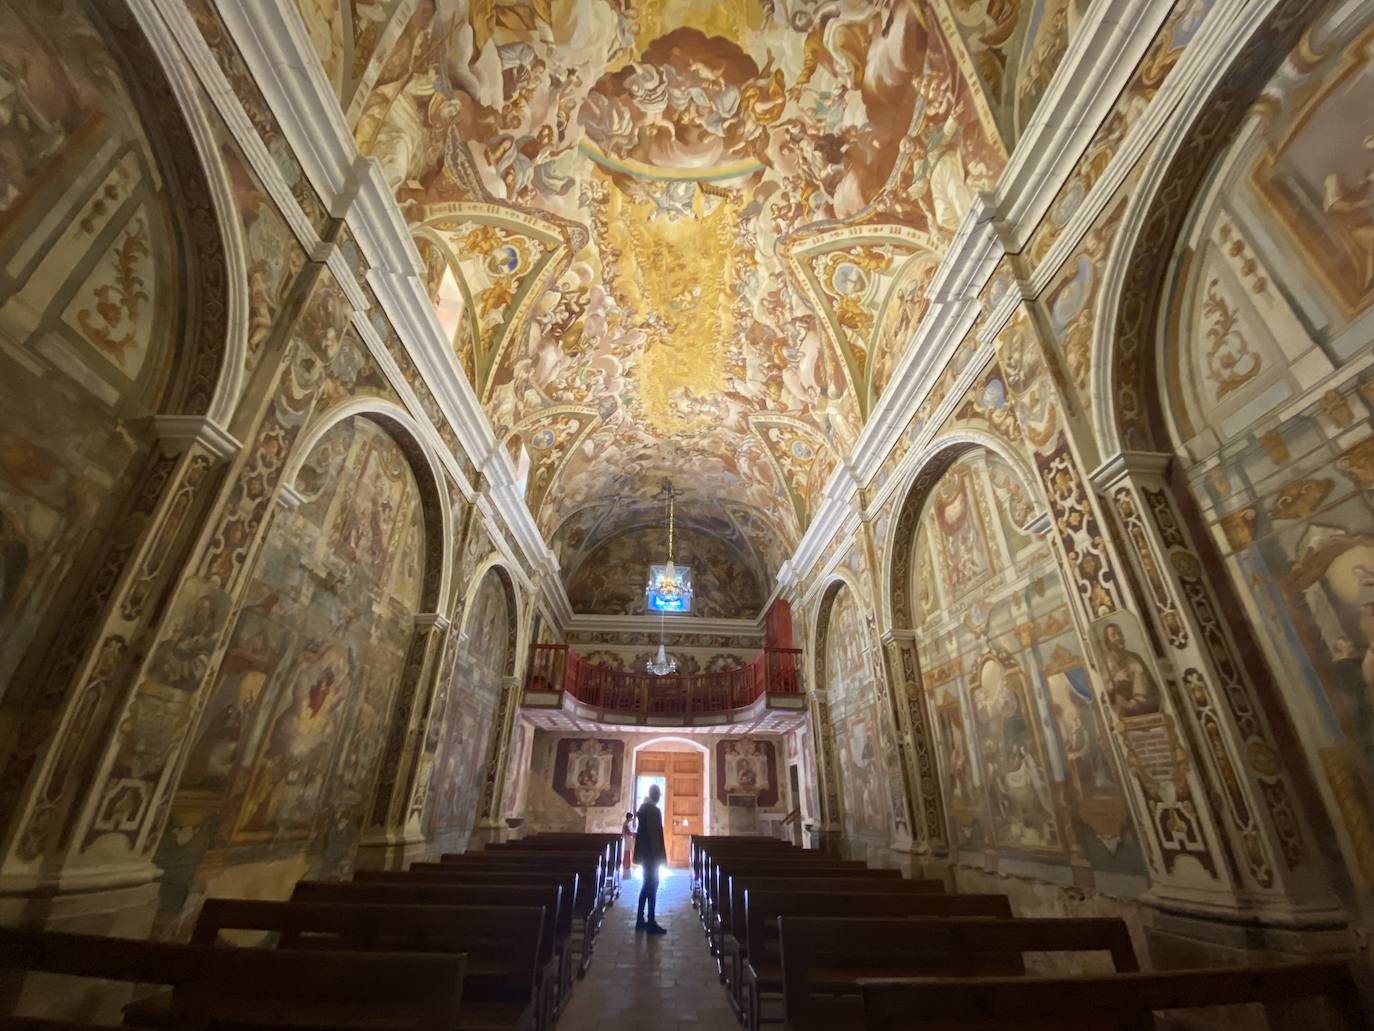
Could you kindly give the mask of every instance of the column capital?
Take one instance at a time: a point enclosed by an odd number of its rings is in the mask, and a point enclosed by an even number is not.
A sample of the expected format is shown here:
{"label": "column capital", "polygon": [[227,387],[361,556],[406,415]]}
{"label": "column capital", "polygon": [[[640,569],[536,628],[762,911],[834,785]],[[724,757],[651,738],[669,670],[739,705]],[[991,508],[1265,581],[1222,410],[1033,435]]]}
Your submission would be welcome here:
{"label": "column capital", "polygon": [[1089,474],[1089,479],[1097,490],[1106,491],[1127,477],[1146,477],[1158,480],[1166,474],[1173,457],[1169,454],[1141,451],[1120,451],[1103,462]]}
{"label": "column capital", "polygon": [[164,415],[153,416],[154,428],[159,441],[182,453],[197,443],[219,459],[232,459],[242,448],[242,443],[216,422],[205,416],[179,415]]}
{"label": "column capital", "polygon": [[298,508],[304,503],[305,499],[295,487],[288,483],[281,483],[276,496],[277,503],[287,510],[294,510]]}
{"label": "column capital", "polygon": [[440,632],[448,631],[452,624],[448,617],[439,613],[418,613],[414,618],[414,625],[418,628],[431,628]]}

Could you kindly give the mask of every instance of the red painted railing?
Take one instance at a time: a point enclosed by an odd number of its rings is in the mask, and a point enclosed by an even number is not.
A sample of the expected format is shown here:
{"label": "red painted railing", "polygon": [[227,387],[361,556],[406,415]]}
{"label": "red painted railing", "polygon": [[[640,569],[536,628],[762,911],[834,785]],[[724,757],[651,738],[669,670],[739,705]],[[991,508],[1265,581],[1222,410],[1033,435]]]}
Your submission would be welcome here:
{"label": "red painted railing", "polygon": [[657,716],[686,716],[725,713],[748,707],[765,694],[801,694],[799,649],[765,648],[746,666],[710,673],[656,676],[645,671],[623,671],[589,663],[567,645],[543,644],[533,646],[525,686],[527,691],[564,691],[586,706],[623,715]]}

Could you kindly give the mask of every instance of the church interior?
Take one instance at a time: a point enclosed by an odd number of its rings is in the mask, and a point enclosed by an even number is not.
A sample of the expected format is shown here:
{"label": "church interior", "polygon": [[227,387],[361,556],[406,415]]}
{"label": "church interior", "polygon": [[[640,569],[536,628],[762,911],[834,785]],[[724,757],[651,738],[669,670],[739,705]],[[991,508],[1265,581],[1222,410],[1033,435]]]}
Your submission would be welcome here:
{"label": "church interior", "polygon": [[[1374,3],[1348,0],[0,0],[0,1012],[17,1027],[601,1028],[1001,1028],[1212,1027],[1374,1027]],[[655,866],[643,809],[651,784],[662,800],[661,940],[628,919]]]}

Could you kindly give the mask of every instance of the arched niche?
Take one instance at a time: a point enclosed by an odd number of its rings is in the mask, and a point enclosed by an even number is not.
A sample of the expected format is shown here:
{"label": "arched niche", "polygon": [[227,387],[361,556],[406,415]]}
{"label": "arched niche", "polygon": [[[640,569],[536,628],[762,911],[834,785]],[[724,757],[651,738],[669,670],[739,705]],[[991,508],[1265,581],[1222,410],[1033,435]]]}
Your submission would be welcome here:
{"label": "arched niche", "polygon": [[1172,473],[1167,499],[1176,503],[1202,564],[1198,574],[1219,596],[1216,608],[1194,606],[1204,632],[1223,652],[1233,638],[1321,837],[1333,837],[1366,912],[1374,901],[1374,599],[1374,381],[1365,369],[1374,318],[1374,230],[1367,199],[1374,59],[1374,11],[1335,6],[1319,14],[1296,43],[1276,50],[1287,62],[1276,72],[1271,61],[1233,98],[1218,88],[1220,113],[1202,117],[1159,181],[1158,190],[1141,199],[1142,230],[1122,259],[1156,274],[1153,283],[1127,278],[1115,316],[1114,366],[1127,385],[1111,413],[1121,445],[1170,457]]}
{"label": "arched niche", "polygon": [[842,826],[849,852],[857,854],[886,848],[892,841],[893,804],[887,779],[886,757],[894,748],[877,671],[879,667],[878,644],[869,632],[860,589],[846,577],[838,577],[825,589],[818,618],[815,651],[818,688],[824,690],[827,709],[826,726],[820,729],[834,789],[827,792],[839,802],[834,819]]}
{"label": "arched niche", "polygon": [[[163,882],[203,881],[211,894],[246,890],[268,895],[287,893],[291,880],[312,872],[340,872],[351,862],[379,773],[398,694],[406,682],[417,618],[438,602],[442,541],[431,547],[433,527],[441,526],[431,469],[419,456],[418,443],[383,414],[359,413],[324,421],[322,432],[312,433],[294,469],[289,503],[278,506],[251,574],[182,772],[158,861],[167,871]],[[215,635],[229,614],[214,611],[208,597],[154,661],[163,683],[198,680],[196,636]]]}
{"label": "arched niche", "polygon": [[1048,881],[1063,876],[1055,869],[1076,868],[1080,884],[1101,876],[1145,890],[1146,869],[1121,777],[1116,748],[1098,699],[1102,689],[1080,633],[1057,553],[1045,533],[1041,502],[1021,461],[976,438],[939,441],[912,479],[893,529],[887,586],[898,655],[911,651],[910,669],[904,670],[913,722],[925,721],[931,759],[922,792],[938,791],[939,806],[926,808],[927,821],[944,814],[953,858],[1012,856]]}
{"label": "arched niche", "polygon": [[110,529],[140,493],[159,489],[155,478],[143,483],[157,451],[159,417],[228,419],[242,381],[244,283],[233,273],[242,267],[229,192],[204,117],[164,39],[147,37],[122,3],[7,6],[0,15],[5,65],[15,71],[11,101],[17,114],[0,129],[0,258],[8,273],[0,292],[0,456],[0,691],[7,706],[25,704],[3,686],[37,682],[32,673],[75,604],[88,604],[99,593],[81,577],[108,551]]}
{"label": "arched niche", "polygon": [[470,584],[462,614],[456,664],[450,682],[439,686],[444,692],[441,732],[427,810],[428,832],[433,840],[463,842],[474,828],[488,779],[494,774],[503,727],[502,703],[508,680],[515,675],[520,614],[513,581],[506,567],[491,559],[479,569]]}

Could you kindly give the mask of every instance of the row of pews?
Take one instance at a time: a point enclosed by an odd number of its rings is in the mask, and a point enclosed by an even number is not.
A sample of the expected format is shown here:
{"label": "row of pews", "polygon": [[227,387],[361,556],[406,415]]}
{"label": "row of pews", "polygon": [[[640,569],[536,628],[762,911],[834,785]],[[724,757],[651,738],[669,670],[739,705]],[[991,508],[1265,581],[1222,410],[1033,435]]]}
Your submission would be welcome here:
{"label": "row of pews", "polygon": [[0,1026],[30,1031],[89,1028],[100,1024],[2,1014],[30,1012],[34,1002],[50,1013],[55,992],[50,975],[137,984],[134,1000],[122,1008],[123,1028],[204,1030],[212,1027],[361,1028],[395,1031],[548,1031],[557,1023],[578,978],[587,974],[604,914],[620,893],[622,839],[617,835],[547,833],[416,864],[403,871],[359,871],[348,881],[301,880],[285,901],[211,898],[202,904],[188,944],[0,927]]}
{"label": "row of pews", "polygon": [[[1119,918],[1017,918],[1005,895],[947,893],[943,881],[904,878],[899,871],[874,868],[769,838],[700,835],[691,840],[692,898],[733,1008],[749,1031],[784,1023],[788,1031],[996,1029],[1066,1029],[1070,1031],[1137,1031],[1155,1027],[1155,1012],[1255,1003],[1262,1008],[1272,1025],[1352,1029],[1369,1027],[1349,965],[1336,960],[1216,969],[1143,973],[1125,923]],[[1027,976],[1027,957],[1050,953],[1080,969],[1085,959],[1111,964],[1109,973],[1075,976]]]}

